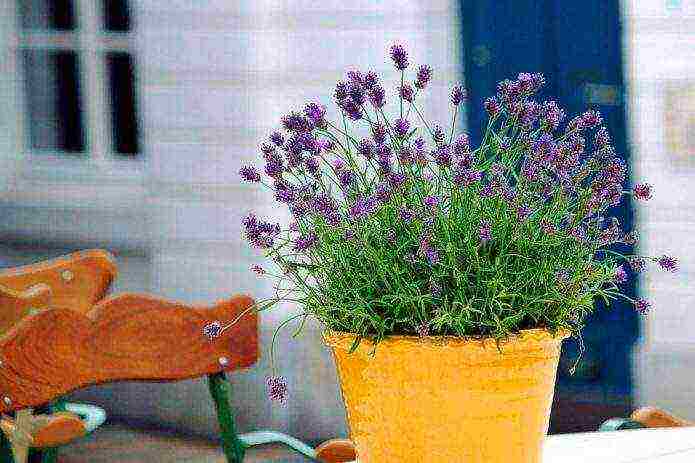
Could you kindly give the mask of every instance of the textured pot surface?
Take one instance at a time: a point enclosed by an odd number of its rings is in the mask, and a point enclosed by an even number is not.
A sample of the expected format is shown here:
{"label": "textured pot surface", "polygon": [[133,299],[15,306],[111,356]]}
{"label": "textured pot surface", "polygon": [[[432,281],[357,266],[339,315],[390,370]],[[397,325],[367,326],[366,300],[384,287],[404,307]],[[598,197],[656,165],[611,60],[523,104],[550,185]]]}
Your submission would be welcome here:
{"label": "textured pot surface", "polygon": [[357,448],[360,463],[408,462],[523,463],[541,462],[542,444],[548,428],[561,341],[568,335],[564,333],[553,335],[544,330],[529,330],[499,345],[492,339],[477,340],[448,337],[419,338],[403,336],[390,337],[380,343],[374,351],[372,342],[364,340],[354,353],[347,353],[355,339],[353,334],[329,332],[324,333],[324,340],[334,353],[347,413],[350,436]]}

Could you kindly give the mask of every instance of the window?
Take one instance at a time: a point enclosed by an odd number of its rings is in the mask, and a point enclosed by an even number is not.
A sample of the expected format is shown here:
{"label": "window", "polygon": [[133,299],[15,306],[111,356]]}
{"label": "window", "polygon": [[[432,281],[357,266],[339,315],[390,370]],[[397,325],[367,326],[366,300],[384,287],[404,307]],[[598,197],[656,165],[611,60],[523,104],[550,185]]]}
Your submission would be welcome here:
{"label": "window", "polygon": [[136,65],[133,55],[132,19],[129,0],[18,0],[18,65],[24,87],[24,110],[25,153],[29,156],[77,157],[97,160],[137,158],[141,150],[136,81]]}

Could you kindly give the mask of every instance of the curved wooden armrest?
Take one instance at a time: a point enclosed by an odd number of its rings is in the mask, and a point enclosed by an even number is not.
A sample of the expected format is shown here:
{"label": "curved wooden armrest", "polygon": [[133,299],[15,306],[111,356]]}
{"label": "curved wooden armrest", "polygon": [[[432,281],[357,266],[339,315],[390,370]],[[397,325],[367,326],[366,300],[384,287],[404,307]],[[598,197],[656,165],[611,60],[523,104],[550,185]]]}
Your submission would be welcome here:
{"label": "curved wooden armrest", "polygon": [[316,448],[316,459],[325,463],[341,463],[352,462],[357,459],[357,454],[353,443],[347,439],[332,439],[323,443]]}
{"label": "curved wooden armrest", "polygon": [[208,307],[197,307],[146,295],[125,294],[103,300],[86,314],[66,309],[48,309],[26,317],[0,339],[0,358],[4,366],[0,370],[0,413],[38,406],[82,387],[117,381],[177,381],[252,366],[258,358],[257,316],[252,298],[245,296],[236,296]]}
{"label": "curved wooden armrest", "polygon": [[695,426],[695,423],[672,415],[662,410],[655,407],[644,407],[637,410],[631,415],[631,419],[642,424],[648,428],[675,427],[688,427]]}
{"label": "curved wooden armrest", "polygon": [[52,297],[50,288],[44,284],[37,284],[23,291],[19,291],[0,285],[0,336],[17,324],[20,320],[37,311],[47,309],[50,305]]}
{"label": "curved wooden armrest", "polygon": [[77,252],[50,260],[24,266],[0,270],[0,285],[15,291],[22,292],[38,284],[48,285],[52,292],[52,305],[56,308],[64,308],[86,313],[95,303],[104,298],[117,274],[117,270],[114,257],[108,251],[95,249]]}

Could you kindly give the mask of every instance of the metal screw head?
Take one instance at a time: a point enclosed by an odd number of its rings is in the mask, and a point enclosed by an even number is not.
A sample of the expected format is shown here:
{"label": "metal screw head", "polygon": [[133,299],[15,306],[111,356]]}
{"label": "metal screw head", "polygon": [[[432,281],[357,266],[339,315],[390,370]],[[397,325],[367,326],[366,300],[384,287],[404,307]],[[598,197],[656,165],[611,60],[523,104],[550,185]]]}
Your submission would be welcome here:
{"label": "metal screw head", "polygon": [[74,274],[72,271],[68,270],[64,270],[61,274],[62,279],[67,282],[72,281],[74,278]]}
{"label": "metal screw head", "polygon": [[3,399],[3,402],[8,406],[10,406],[12,403],[11,399],[7,396],[6,395]]}
{"label": "metal screw head", "polygon": [[221,366],[226,366],[230,363],[229,362],[228,358],[223,356],[224,357],[220,357],[218,361]]}

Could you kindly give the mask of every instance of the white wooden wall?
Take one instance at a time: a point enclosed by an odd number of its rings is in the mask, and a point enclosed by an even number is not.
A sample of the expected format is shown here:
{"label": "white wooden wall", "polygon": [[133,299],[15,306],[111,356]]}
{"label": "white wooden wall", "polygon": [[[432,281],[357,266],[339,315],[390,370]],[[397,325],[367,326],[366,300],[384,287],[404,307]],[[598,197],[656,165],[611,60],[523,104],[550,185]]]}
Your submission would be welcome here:
{"label": "white wooden wall", "polygon": [[[390,72],[386,49],[394,40],[404,41],[412,52],[411,62],[432,64],[438,86],[433,87],[427,113],[448,124],[448,86],[462,79],[461,35],[456,0],[360,0],[349,2],[334,0],[243,0],[135,0],[136,48],[145,151],[144,171],[134,185],[112,171],[105,182],[98,176],[36,178],[26,167],[2,172],[8,183],[0,232],[39,241],[57,241],[72,246],[92,242],[136,251],[123,256],[122,287],[150,291],[189,301],[210,301],[242,290],[260,298],[270,295],[268,284],[259,281],[247,268],[259,260],[240,237],[240,220],[250,208],[264,214],[276,214],[269,195],[238,182],[238,167],[257,158],[257,145],[283,113],[312,96],[329,103],[333,85],[350,65]],[[297,343],[282,336],[277,365],[290,382],[290,400],[286,409],[265,400],[264,377],[270,372],[266,354],[254,369],[232,377],[241,429],[276,428],[313,441],[345,434],[343,411],[331,357],[320,344],[318,327],[312,326]],[[203,383],[187,382],[176,385],[113,385],[80,394],[127,418],[154,421],[207,433],[215,432],[212,409]],[[262,316],[262,339],[265,355],[274,326],[295,308],[285,307]],[[9,262],[29,259],[31,250],[7,253]],[[0,150],[15,160],[12,145],[0,136]]]}
{"label": "white wooden wall", "polygon": [[[643,340],[636,353],[637,367],[637,397],[640,405],[654,405],[664,407],[677,414],[695,418],[695,386],[692,379],[695,374],[695,290],[693,279],[695,275],[695,184],[695,162],[691,132],[685,139],[675,141],[676,151],[670,146],[666,120],[669,112],[677,119],[692,130],[695,117],[695,99],[686,100],[686,88],[695,93],[695,3],[687,0],[635,0],[626,3],[628,59],[630,134],[637,178],[642,178],[654,186],[654,198],[637,210],[641,231],[641,248],[644,254],[659,255],[668,251],[681,258],[681,270],[676,276],[655,270],[646,273],[642,286],[645,296],[653,301],[653,311],[643,322]],[[675,90],[682,98],[681,109],[667,106],[667,95]],[[689,143],[691,152],[685,152]]]}

